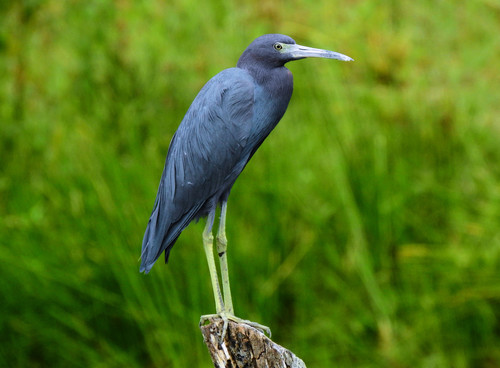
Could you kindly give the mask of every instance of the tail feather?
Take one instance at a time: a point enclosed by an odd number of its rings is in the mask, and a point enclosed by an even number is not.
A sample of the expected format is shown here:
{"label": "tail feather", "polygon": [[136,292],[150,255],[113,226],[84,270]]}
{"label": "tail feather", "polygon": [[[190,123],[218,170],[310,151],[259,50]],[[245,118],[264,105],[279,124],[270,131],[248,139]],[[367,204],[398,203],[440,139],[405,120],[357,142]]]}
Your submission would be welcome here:
{"label": "tail feather", "polygon": [[155,205],[147,226],[143,239],[141,253],[141,259],[140,272],[149,273],[154,264],[165,250],[165,262],[167,263],[170,251],[180,234],[189,224],[195,217],[202,205],[202,204],[194,206],[191,210],[184,214],[176,221],[172,221],[167,214],[162,214],[162,203],[161,198],[157,198]]}
{"label": "tail feather", "polygon": [[164,233],[166,229],[158,229],[158,227],[166,227],[164,222],[162,225],[158,220],[159,218],[159,212],[160,208],[156,204],[149,220],[143,239],[141,253],[141,261],[140,272],[148,273],[163,250],[161,248],[162,240],[158,241],[158,235]]}

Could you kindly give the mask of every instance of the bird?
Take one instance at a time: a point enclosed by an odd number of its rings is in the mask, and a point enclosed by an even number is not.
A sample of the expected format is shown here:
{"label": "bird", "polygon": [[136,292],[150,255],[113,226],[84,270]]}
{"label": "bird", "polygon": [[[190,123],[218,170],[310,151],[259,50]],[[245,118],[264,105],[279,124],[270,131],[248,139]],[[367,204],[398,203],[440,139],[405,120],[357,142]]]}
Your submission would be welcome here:
{"label": "bird", "polygon": [[[214,316],[222,318],[226,327],[229,320],[246,323],[270,334],[270,329],[257,323],[235,317],[229,282],[227,255],[227,239],[225,234],[227,203],[232,186],[256,151],[282,118],[288,106],[293,90],[293,75],[284,65],[289,62],[311,57],[352,61],[353,59],[341,53],[298,45],[291,37],[280,34],[266,34],[255,39],[242,53],[235,67],[223,70],[210,79],[202,88],[192,103],[171,140],[153,208],[142,242],[140,272],[148,273],[163,252],[167,264],[171,249],[183,230],[192,222],[207,217],[202,239],[209,269],[217,314],[201,316],[201,323]],[[222,282],[222,292],[220,287],[213,249],[213,239],[212,229],[218,206],[220,214],[216,243]]]}

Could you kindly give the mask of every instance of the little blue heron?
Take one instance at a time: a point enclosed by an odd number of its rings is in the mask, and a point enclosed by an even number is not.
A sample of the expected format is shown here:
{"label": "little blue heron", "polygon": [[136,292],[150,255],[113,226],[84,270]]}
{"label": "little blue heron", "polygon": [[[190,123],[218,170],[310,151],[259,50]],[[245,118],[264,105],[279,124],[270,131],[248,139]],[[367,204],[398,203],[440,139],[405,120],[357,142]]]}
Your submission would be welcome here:
{"label": "little blue heron", "polygon": [[[203,242],[209,268],[216,307],[216,315],[221,317],[227,327],[227,319],[241,321],[235,317],[230,290],[226,252],[227,244],[225,229],[227,202],[230,191],[235,181],[258,148],[284,115],[293,91],[293,75],[284,65],[290,61],[311,57],[327,58],[348,61],[353,59],[340,53],[297,45],[292,38],[279,34],[268,34],[257,38],[248,46],[239,59],[236,67],[224,70],[208,81],[194,100],[171,140],[154,207],[143,238],[140,271],[148,273],[161,254],[165,251],[165,263],[175,242],[189,223],[202,217],[208,217],[203,234]],[[213,251],[212,228],[218,204],[221,208],[219,226],[216,240],[221,272],[223,296],[220,289]],[[243,321],[268,332],[267,327],[248,321]],[[211,317],[203,315],[202,320]]]}

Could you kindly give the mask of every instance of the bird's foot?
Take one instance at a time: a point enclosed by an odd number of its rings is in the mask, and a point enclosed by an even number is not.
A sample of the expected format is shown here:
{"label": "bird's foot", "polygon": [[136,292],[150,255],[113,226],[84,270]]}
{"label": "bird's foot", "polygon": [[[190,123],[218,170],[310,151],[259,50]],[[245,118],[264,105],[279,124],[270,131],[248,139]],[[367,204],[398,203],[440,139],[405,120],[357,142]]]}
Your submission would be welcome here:
{"label": "bird's foot", "polygon": [[223,341],[226,334],[229,320],[239,323],[245,324],[258,330],[267,335],[271,338],[271,331],[269,327],[262,325],[258,323],[247,320],[245,320],[223,311],[223,312],[216,314],[204,315],[200,317],[200,326],[205,325],[207,322],[210,323],[217,319],[222,319],[223,323],[224,323],[223,328],[222,336],[221,337],[221,341]]}

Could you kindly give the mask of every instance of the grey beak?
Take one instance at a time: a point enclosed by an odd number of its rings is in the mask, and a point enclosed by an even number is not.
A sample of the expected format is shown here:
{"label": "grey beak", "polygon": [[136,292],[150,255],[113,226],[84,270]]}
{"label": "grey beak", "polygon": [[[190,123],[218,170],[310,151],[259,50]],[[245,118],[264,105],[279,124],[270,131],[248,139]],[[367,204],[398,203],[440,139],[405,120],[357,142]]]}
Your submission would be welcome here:
{"label": "grey beak", "polygon": [[337,52],[326,50],[313,48],[305,46],[295,44],[293,45],[289,45],[288,50],[287,50],[293,58],[297,59],[311,57],[323,58],[334,59],[345,61],[353,61],[353,59],[343,54]]}

